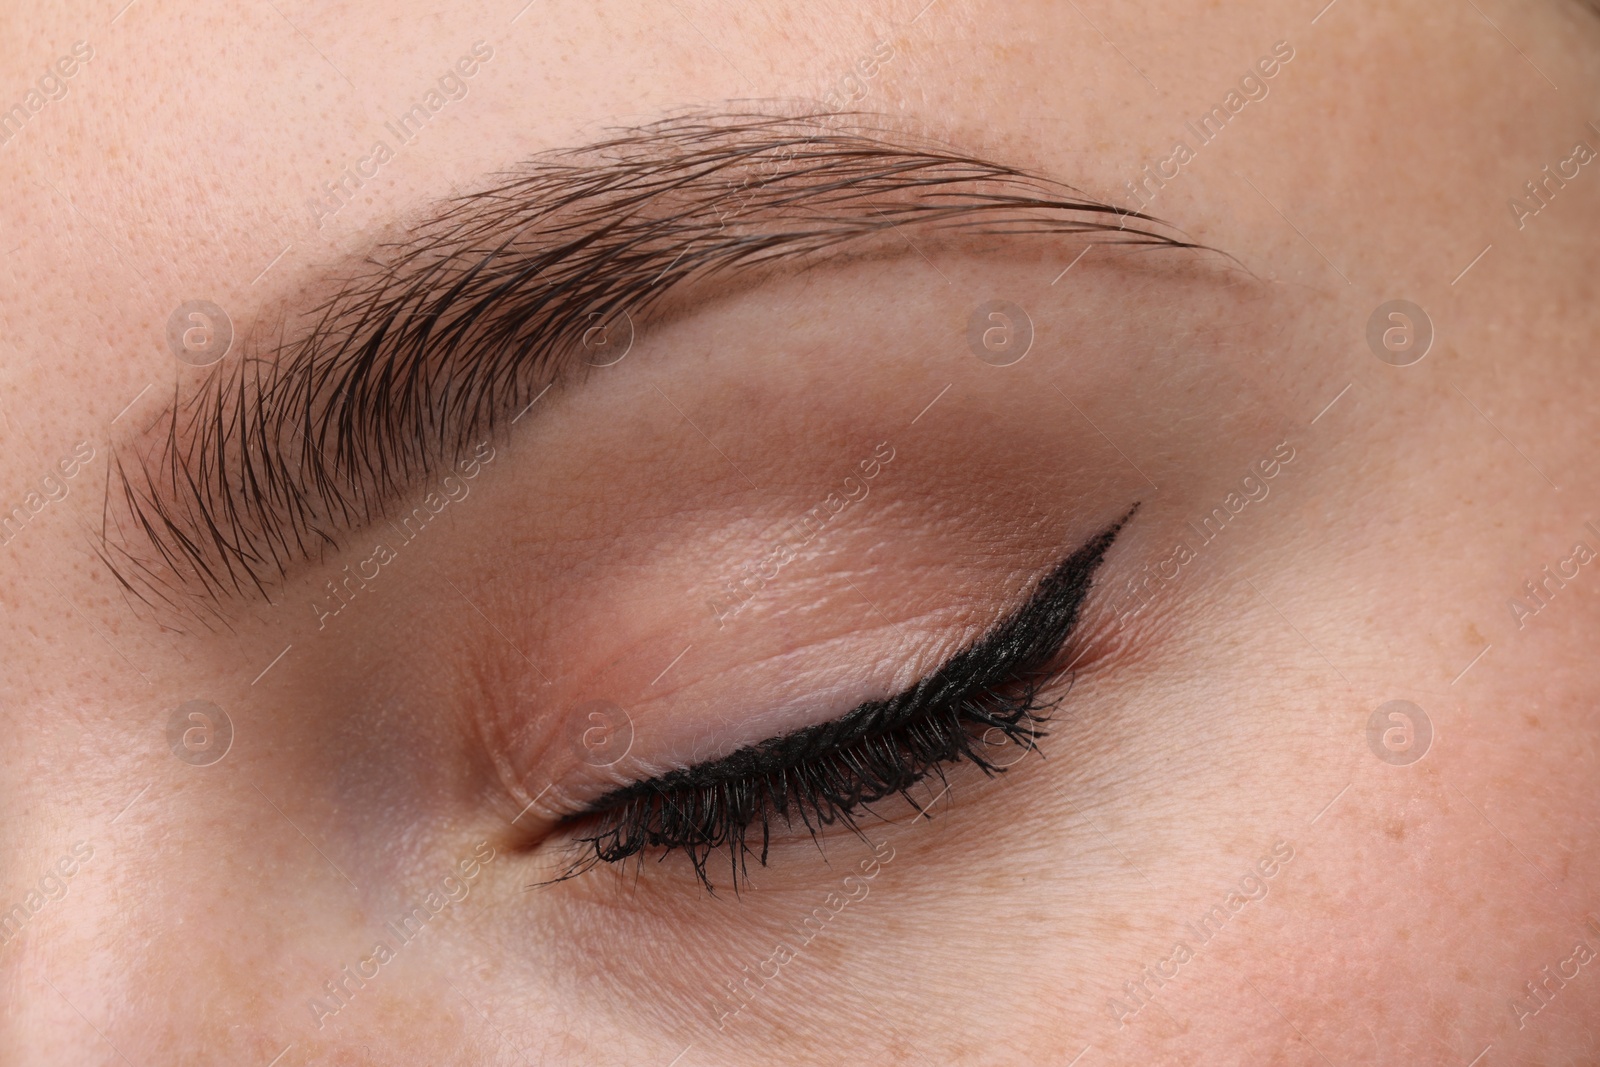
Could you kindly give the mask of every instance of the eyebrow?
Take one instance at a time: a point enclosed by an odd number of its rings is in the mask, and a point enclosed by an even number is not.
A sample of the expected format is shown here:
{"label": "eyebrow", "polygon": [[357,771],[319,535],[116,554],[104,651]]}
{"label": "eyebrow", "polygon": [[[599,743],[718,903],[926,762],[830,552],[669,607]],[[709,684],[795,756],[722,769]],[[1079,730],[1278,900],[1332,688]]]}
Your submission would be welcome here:
{"label": "eyebrow", "polygon": [[179,393],[152,432],[114,444],[97,553],[132,598],[203,620],[224,618],[227,603],[253,597],[267,600],[293,569],[337,551],[352,532],[384,518],[408,491],[451,467],[479,442],[496,438],[551,385],[581,381],[588,369],[582,337],[595,325],[656,323],[691,312],[695,303],[773,276],[847,258],[923,255],[911,234],[938,231],[946,243],[976,237],[1069,236],[1101,244],[1200,249],[1154,217],[1083,197],[1060,182],[909,136],[866,114],[686,114],[613,132],[590,146],[546,152],[452,199],[306,286],[275,315],[263,315],[239,348],[190,393]]}

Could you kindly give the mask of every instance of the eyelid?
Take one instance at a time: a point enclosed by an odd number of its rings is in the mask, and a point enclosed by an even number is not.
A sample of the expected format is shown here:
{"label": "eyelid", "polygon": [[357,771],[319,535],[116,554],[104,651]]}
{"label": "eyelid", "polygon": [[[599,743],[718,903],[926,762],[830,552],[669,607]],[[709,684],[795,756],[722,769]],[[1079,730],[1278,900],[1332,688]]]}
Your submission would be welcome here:
{"label": "eyelid", "polygon": [[[854,808],[905,790],[944,764],[967,759],[992,774],[997,770],[962,731],[970,725],[1002,730],[1008,739],[1032,749],[1038,712],[1049,708],[1034,699],[1060,672],[1048,669],[1067,644],[1095,573],[1115,537],[1137,509],[1138,504],[1041,578],[1026,603],[940,668],[892,698],[864,703],[841,718],[769,739],[716,760],[667,772],[611,791],[568,821],[599,820],[601,828],[578,842],[592,848],[592,857],[579,858],[564,878],[597,864],[625,859],[652,845],[686,850],[707,890],[712,888],[705,867],[710,850],[728,844],[736,890],[750,848],[744,836],[759,816],[762,843],[758,861],[765,865],[772,813],[783,816],[789,826],[797,816],[815,837],[821,825],[850,820]],[[841,804],[826,790],[841,783],[840,763],[855,775],[856,791]],[[912,778],[889,759],[909,753],[921,760]],[[685,808],[706,811],[699,826]],[[798,793],[791,813],[790,790]],[[921,726],[921,735],[901,733]]]}
{"label": "eyelid", "polygon": [[892,728],[920,711],[957,699],[961,693],[996,684],[1030,660],[1044,660],[1061,645],[1072,629],[1090,580],[1106,550],[1137,509],[1137,503],[1124,516],[1065,559],[1039,581],[1028,601],[978,640],[899,694],[884,700],[866,702],[839,719],[811,726],[753,745],[722,758],[673,771],[611,791],[589,806],[585,814],[602,812],[635,791],[675,784],[692,772],[711,780],[730,780],[751,770],[751,758],[765,746],[792,744],[803,752],[812,739],[833,739],[844,744],[856,737]]}

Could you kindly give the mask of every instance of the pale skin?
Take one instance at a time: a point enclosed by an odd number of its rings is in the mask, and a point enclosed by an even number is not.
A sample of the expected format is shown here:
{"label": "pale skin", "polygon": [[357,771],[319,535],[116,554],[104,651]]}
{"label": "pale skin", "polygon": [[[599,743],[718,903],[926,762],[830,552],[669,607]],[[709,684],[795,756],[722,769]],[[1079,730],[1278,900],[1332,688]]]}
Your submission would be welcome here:
{"label": "pale skin", "polygon": [[[1,908],[23,908],[0,952],[0,1060],[17,1063],[460,1064],[1583,1064],[1600,1058],[1600,807],[1593,635],[1600,605],[1600,478],[1592,461],[1600,174],[1573,146],[1600,144],[1600,19],[1575,2],[1239,4],[728,4],[205,6],[142,0],[127,9],[18,4],[0,15],[0,105],[10,106],[79,40],[93,53],[0,151],[0,506],[28,515],[0,550]],[[209,628],[158,616],[127,596],[95,553],[110,456],[200,377],[166,346],[168,314],[197,297],[225,307],[240,333],[397,221],[540,151],[597,141],[608,128],[738,99],[770,111],[839,105],[1159,217],[1219,253],[1110,251],[1054,238],[924,248],[778,277],[640,333],[626,358],[504,428],[470,480],[415,540],[372,563],[383,533],[365,530]],[[740,893],[706,894],[680,854],[528,889],[560,868],[564,817],[609,786],[830,717],[904,687],[990,627],[1039,573],[1138,503],[1084,607],[1075,677],[1035,754],[993,780],[965,764],[905,802],[883,801],[865,833],[781,834]],[[306,206],[480,40],[490,51],[454,99],[335,211]],[[998,298],[1027,309],[1036,337],[1020,363],[993,367],[967,343],[973,309]],[[1367,344],[1373,309],[1400,298],[1424,308],[1435,336],[1425,359],[1394,367]],[[867,491],[773,574],[775,533],[877,457]],[[175,759],[168,723],[195,699],[226,710],[235,736],[220,761]],[[586,700],[626,707],[634,731],[626,759],[596,767],[581,760]],[[1186,128],[1275,53],[1277,69],[1209,144]],[[770,575],[731,617],[707,609],[749,562]],[[1432,736],[1416,760],[1417,722],[1372,715],[1396,699],[1421,708]],[[371,585],[330,603],[326,582],[364,564]],[[427,927],[403,940],[386,925],[422,903]],[[1165,186],[1126,187],[1166,160]],[[1195,532],[1220,507],[1226,530]]]}

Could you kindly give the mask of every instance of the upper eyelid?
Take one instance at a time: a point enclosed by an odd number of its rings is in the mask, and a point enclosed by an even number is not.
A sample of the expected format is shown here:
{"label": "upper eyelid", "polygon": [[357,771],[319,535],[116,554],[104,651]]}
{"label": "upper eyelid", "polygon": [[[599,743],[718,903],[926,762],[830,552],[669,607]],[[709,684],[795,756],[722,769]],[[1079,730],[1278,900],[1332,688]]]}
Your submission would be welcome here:
{"label": "upper eyelid", "polygon": [[[585,809],[584,815],[604,813],[635,797],[679,787],[692,778],[696,786],[711,781],[728,782],[757,773],[750,768],[751,754],[765,746],[788,742],[798,748],[824,752],[841,747],[836,735],[858,736],[865,733],[890,730],[926,710],[960,699],[965,694],[991,688],[1022,670],[1039,667],[1067,640],[1075,626],[1091,580],[1112,543],[1139,508],[1137,502],[1123,517],[1087,541],[1040,579],[1028,599],[978,639],[925,677],[890,698],[866,702],[839,719],[804,728],[718,759],[663,774],[610,791]],[[797,756],[787,761],[790,766],[809,756]]]}
{"label": "upper eyelid", "polygon": [[[1155,219],[1076,196],[1067,186],[835,116],[696,115],[633,130],[588,149],[542,157],[495,186],[452,202],[393,247],[388,263],[358,275],[311,309],[311,328],[281,338],[255,338],[196,394],[174,404],[163,438],[117,449],[100,546],[102,557],[134,596],[186,610],[250,593],[267,595],[292,567],[374,519],[414,481],[448,464],[576,362],[573,338],[593,310],[643,312],[686,282],[724,268],[739,269],[817,255],[907,224],[983,233],[1076,234],[1105,242],[1198,247],[1163,232]],[[737,215],[712,210],[728,193],[726,167],[757,164],[779,151],[804,161],[740,187]],[[445,381],[452,391],[447,405],[435,395]]]}
{"label": "upper eyelid", "polygon": [[[557,882],[576,876],[602,863],[623,862],[653,848],[666,853],[682,850],[706,890],[715,893],[710,867],[713,854],[726,851],[735,893],[748,878],[748,859],[767,865],[775,819],[792,829],[798,820],[815,840],[822,827],[840,824],[859,832],[857,812],[896,793],[910,800],[909,788],[950,765],[969,760],[991,775],[1003,770],[983,752],[993,730],[1027,750],[1036,748],[1038,713],[1056,702],[1038,702],[1046,680],[1069,673],[1072,664],[1058,665],[1108,548],[1139,506],[1137,502],[1121,519],[1095,536],[1039,580],[1024,604],[923,681],[889,700],[867,705],[835,723],[796,732],[771,743],[799,742],[796,758],[779,758],[768,769],[739,767],[735,758],[706,780],[663,785],[661,777],[618,790],[579,816],[592,832],[573,838],[578,852]],[[875,721],[899,718],[898,723],[872,734]],[[692,780],[694,767],[677,774]]]}

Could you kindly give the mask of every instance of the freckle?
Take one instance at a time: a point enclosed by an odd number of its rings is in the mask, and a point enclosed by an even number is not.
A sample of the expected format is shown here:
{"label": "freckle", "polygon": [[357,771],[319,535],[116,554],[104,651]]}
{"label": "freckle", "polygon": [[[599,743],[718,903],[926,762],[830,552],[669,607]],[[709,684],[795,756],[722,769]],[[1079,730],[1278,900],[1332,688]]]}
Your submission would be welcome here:
{"label": "freckle", "polygon": [[1481,645],[1487,643],[1474,624],[1469,624],[1466,631],[1466,640],[1473,645]]}
{"label": "freckle", "polygon": [[1410,936],[1409,929],[1404,927],[1399,927],[1394,931],[1394,936],[1397,941],[1403,942],[1407,942]]}
{"label": "freckle", "polygon": [[1523,716],[1527,725],[1531,728],[1541,728],[1541,720],[1536,716],[1525,712]]}
{"label": "freckle", "polygon": [[1405,835],[1405,825],[1403,820],[1397,818],[1391,820],[1384,825],[1384,833],[1393,840],[1399,841],[1404,839]]}

